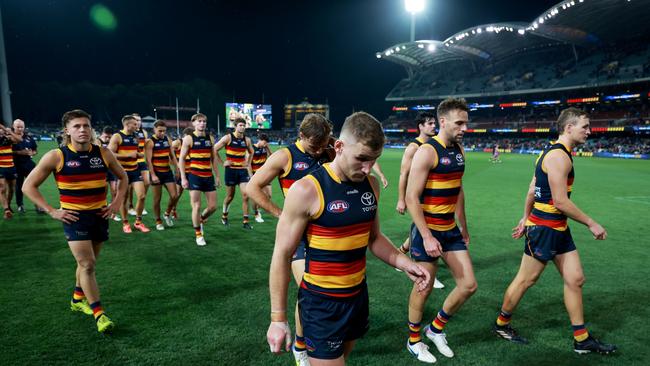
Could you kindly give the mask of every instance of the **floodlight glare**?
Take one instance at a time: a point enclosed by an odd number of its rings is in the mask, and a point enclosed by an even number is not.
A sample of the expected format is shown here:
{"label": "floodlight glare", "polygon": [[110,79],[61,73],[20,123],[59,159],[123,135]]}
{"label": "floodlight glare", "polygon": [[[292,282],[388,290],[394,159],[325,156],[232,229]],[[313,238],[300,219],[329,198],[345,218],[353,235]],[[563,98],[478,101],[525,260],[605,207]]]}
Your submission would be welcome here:
{"label": "floodlight glare", "polygon": [[405,0],[405,7],[407,12],[414,14],[420,12],[424,10],[425,4],[425,0]]}

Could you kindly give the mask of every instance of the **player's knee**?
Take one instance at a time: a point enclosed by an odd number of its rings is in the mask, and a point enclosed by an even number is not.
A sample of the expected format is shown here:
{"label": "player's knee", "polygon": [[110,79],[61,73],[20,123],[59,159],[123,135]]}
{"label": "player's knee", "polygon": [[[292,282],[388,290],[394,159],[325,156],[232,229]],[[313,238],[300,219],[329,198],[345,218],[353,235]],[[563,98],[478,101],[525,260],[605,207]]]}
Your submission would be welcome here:
{"label": "player's knee", "polygon": [[567,280],[566,282],[569,287],[576,288],[582,288],[586,280],[585,276],[583,274],[579,274]]}
{"label": "player's knee", "polygon": [[95,269],[95,266],[96,262],[94,258],[85,258],[78,260],[78,265],[82,271],[89,274],[94,273]]}
{"label": "player's knee", "polygon": [[466,294],[468,297],[471,296],[477,292],[478,286],[476,280],[469,282],[465,285],[464,290]]}
{"label": "player's knee", "polygon": [[146,197],[146,195],[144,191],[140,192],[136,192],[136,198],[141,201],[144,201]]}

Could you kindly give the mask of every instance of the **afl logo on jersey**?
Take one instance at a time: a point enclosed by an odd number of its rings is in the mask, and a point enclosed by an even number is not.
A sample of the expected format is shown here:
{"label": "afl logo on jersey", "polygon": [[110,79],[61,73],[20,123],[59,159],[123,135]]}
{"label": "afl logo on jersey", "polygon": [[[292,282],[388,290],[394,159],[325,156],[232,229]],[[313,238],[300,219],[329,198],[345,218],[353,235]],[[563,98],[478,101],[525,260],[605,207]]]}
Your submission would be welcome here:
{"label": "afl logo on jersey", "polygon": [[331,213],[342,213],[348,210],[349,208],[349,203],[343,200],[336,200],[327,204],[327,210]]}
{"label": "afl logo on jersey", "polygon": [[451,160],[447,157],[443,157],[440,159],[440,163],[443,165],[449,165],[451,164]]}
{"label": "afl logo on jersey", "polygon": [[79,161],[71,160],[73,161],[68,161],[66,164],[66,166],[72,168],[76,168],[81,166],[81,163]]}
{"label": "afl logo on jersey", "polygon": [[293,167],[295,169],[300,171],[308,169],[309,165],[307,163],[303,162],[296,162]]}

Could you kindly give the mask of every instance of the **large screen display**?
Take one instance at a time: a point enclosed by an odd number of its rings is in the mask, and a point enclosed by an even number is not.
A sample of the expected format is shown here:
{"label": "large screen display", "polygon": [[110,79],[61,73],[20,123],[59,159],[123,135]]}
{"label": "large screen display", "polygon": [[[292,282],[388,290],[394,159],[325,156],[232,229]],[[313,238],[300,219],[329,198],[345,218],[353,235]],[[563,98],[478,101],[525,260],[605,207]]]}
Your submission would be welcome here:
{"label": "large screen display", "polygon": [[226,115],[228,122],[228,127],[235,128],[234,122],[237,117],[241,117],[245,119],[247,128],[258,129],[270,129],[272,126],[272,106],[270,105],[253,104],[245,103],[226,103]]}

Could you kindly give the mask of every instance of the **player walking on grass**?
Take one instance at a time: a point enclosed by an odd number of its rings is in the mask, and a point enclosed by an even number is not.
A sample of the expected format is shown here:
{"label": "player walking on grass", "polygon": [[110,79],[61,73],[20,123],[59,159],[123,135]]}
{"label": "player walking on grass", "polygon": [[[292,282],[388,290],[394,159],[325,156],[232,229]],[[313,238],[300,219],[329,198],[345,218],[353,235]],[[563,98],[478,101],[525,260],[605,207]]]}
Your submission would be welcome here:
{"label": "player walking on grass", "polygon": [[[170,217],[174,220],[178,219],[177,209],[178,203],[184,191],[182,184],[181,176],[179,168],[179,165],[176,165],[175,181],[177,193],[177,198],[175,201],[170,213]],[[172,143],[172,149],[174,153],[177,163],[179,162],[180,154],[183,138],[185,136],[191,135],[193,131],[193,127],[188,127],[183,130],[183,134],[176,139]],[[189,172],[190,168],[189,158],[189,154],[185,159],[185,170],[186,176]]]}
{"label": "player walking on grass", "polygon": [[[467,127],[469,109],[464,99],[449,98],[441,102],[436,110],[440,127],[437,135],[418,148],[413,158],[407,183],[406,204],[413,221],[410,252],[412,258],[426,269],[434,279],[438,268],[438,258],[442,257],[454,278],[456,286],[449,294],[431,324],[425,327],[425,334],[434,344],[439,352],[446,357],[452,358],[455,354],[448,345],[444,328],[450,319],[475,292],[477,288],[471,259],[468,250],[470,239],[466,220],[462,179],[465,168],[464,151],[460,144]],[[421,323],[427,299],[432,291],[430,286],[423,292],[415,285],[409,297],[408,318],[409,337],[406,348],[422,362],[433,363],[437,360],[428,350],[421,337]]]}
{"label": "player walking on grass", "polygon": [[[321,161],[329,161],[328,156],[324,153],[330,141],[332,126],[326,118],[319,114],[307,114],[300,125],[299,130],[299,140],[292,144],[275,152],[253,176],[247,187],[247,192],[253,201],[262,208],[276,217],[280,217],[282,209],[272,202],[269,196],[264,192],[264,188],[269,186],[274,179],[278,179],[284,197],[295,182],[321,167]],[[296,302],[295,313],[295,340],[292,348],[292,352],[298,366],[308,365],[306,346],[299,315],[298,304]],[[295,281],[298,286],[302,280],[305,268],[305,241],[302,236],[298,245],[291,257],[291,270]]]}
{"label": "player walking on grass", "polygon": [[175,181],[170,165],[177,166],[176,158],[174,154],[171,150],[171,141],[166,134],[167,128],[163,121],[158,120],[154,124],[154,134],[145,142],[145,154],[152,184],[153,198],[153,208],[156,221],[156,230],[164,230],[165,227],[161,218],[161,208],[162,188],[165,187],[169,196],[167,208],[164,213],[165,224],[170,227],[174,225],[173,220],[170,215],[172,208],[175,207],[175,202],[178,198]]}
{"label": "player walking on grass", "polygon": [[[260,134],[257,142],[253,146],[253,157],[251,163],[251,168],[253,176],[266,162],[272,153],[268,141],[268,136],[265,134]],[[255,201],[253,205],[254,209],[255,221],[258,223],[264,223],[259,206]],[[267,195],[270,201],[272,195],[272,189],[270,181],[262,190]]]}
{"label": "player walking on grass", "polygon": [[226,195],[223,202],[222,223],[227,226],[229,225],[228,216],[230,205],[234,197],[236,187],[239,186],[242,199],[243,227],[246,229],[252,229],[249,220],[249,202],[246,187],[250,179],[251,171],[251,163],[253,156],[253,150],[252,143],[249,137],[245,136],[246,125],[246,120],[238,116],[235,120],[235,128],[234,132],[227,134],[220,139],[213,149],[218,162],[222,162],[218,152],[225,147],[226,151],[226,161],[223,163],[225,175]]}
{"label": "player walking on grass", "polygon": [[564,302],[572,325],[574,341],[574,352],[581,353],[597,352],[604,355],[615,351],[617,346],[603,343],[592,337],[586,328],[584,318],[582,288],[585,280],[580,259],[567,222],[568,217],[588,227],[595,240],[605,240],[608,234],[603,227],[578,208],[570,199],[574,178],[572,152],[575,147],[584,144],[590,134],[590,123],[587,113],[577,108],[567,108],[561,112],[557,122],[559,137],[557,141],[545,147],[536,162],[534,175],[526,198],[523,217],[513,231],[512,237],[518,239],[525,235],[524,253],[518,273],[506,290],[502,306],[493,329],[499,337],[517,343],[529,343],[526,339],[520,336],[510,325],[512,315],[527,290],[534,285],[549,261],[553,261],[564,282]]}
{"label": "player walking on grass", "polygon": [[12,200],[16,183],[17,174],[13,156],[12,145],[18,143],[22,142],[22,137],[0,123],[0,203],[4,210],[3,216],[5,220],[13,217],[13,211],[11,208],[11,200]]}
{"label": "player walking on grass", "polygon": [[[102,333],[111,331],[115,325],[104,312],[95,275],[95,267],[102,245],[108,238],[108,218],[119,209],[127,189],[127,175],[114,156],[110,151],[100,146],[92,144],[92,129],[89,114],[81,110],[74,110],[65,113],[62,118],[66,141],[64,145],[45,154],[36,167],[24,182],[23,191],[30,199],[53,218],[62,221],[65,234],[70,249],[77,263],[75,287],[71,304],[71,310],[94,315],[98,331]],[[60,209],[55,209],[49,205],[38,188],[50,175],[54,175],[60,196]],[[107,193],[106,176],[109,171],[118,179],[116,199],[107,207]]]}
{"label": "player walking on grass", "polygon": [[372,166],[381,154],[385,138],[380,123],[367,113],[357,112],[348,117],[343,125],[340,139],[335,142],[336,157],[332,161],[293,184],[289,191],[277,226],[275,247],[270,270],[271,322],[266,337],[272,352],[281,353],[283,346],[288,351],[291,344],[291,336],[286,315],[289,260],[303,237],[306,237],[306,265],[299,291],[300,316],[304,330],[304,336],[311,365],[343,365],[353,348],[355,342],[368,331],[368,293],[366,285],[366,249],[391,266],[400,268],[414,281],[417,288],[424,289],[429,286],[430,278],[426,270],[398,251],[381,232],[377,213],[378,205],[379,185],[375,178],[369,176]]}
{"label": "player walking on grass", "polygon": [[[220,186],[220,177],[217,163],[215,159],[216,155],[213,150],[214,140],[207,132],[207,116],[201,113],[193,114],[191,119],[194,129],[191,134],[184,136],[178,163],[183,188],[189,189],[192,209],[192,221],[195,232],[195,241],[198,246],[206,246],[204,235],[203,224],[216,210],[217,198],[216,188]],[[207,202],[207,207],[201,212],[201,193],[205,195]],[[186,173],[187,157],[189,157],[189,173]]]}
{"label": "player walking on grass", "polygon": [[[134,191],[137,199],[136,204],[136,220],[134,224],[135,228],[144,233],[148,233],[150,229],[146,227],[142,221],[142,215],[144,208],[146,193],[145,185],[142,180],[142,176],[139,170],[137,161],[143,154],[138,151],[138,142],[136,134],[137,126],[137,119],[131,115],[127,115],[122,118],[123,130],[119,131],[110,138],[109,149],[115,154],[122,167],[127,172],[129,189]],[[123,198],[124,201],[120,209],[120,213],[122,218],[123,232],[128,234],[132,232],[128,219],[127,210],[129,202],[127,193]]]}

